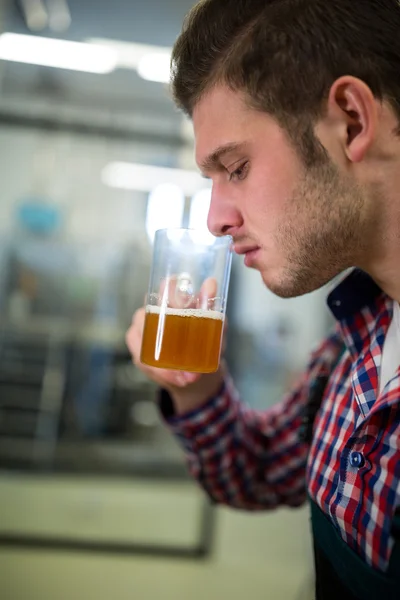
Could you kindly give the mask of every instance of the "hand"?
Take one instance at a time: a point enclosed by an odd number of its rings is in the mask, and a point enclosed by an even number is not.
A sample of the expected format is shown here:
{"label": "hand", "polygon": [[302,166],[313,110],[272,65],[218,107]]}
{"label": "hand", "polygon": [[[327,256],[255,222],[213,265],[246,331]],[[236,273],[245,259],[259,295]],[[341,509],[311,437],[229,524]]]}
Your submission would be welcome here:
{"label": "hand", "polygon": [[[176,412],[180,414],[194,409],[202,405],[219,392],[224,379],[225,369],[223,361],[217,372],[208,374],[192,373],[151,367],[140,362],[140,356],[145,318],[145,308],[141,308],[134,314],[131,325],[126,335],[126,343],[132,355],[134,364],[150,379],[169,392],[173,400]],[[208,279],[204,284],[200,293],[201,297],[213,298],[212,293],[215,287]],[[226,325],[224,331],[224,347]]]}

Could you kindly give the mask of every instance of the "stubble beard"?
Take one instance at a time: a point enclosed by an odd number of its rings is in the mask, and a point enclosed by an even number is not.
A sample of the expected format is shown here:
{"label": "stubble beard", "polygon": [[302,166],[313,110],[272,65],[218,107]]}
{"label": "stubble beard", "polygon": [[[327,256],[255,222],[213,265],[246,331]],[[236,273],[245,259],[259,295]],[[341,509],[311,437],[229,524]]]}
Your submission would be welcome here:
{"label": "stubble beard", "polygon": [[285,266],[273,282],[263,277],[264,281],[271,291],[282,298],[289,298],[303,295],[319,289],[344,270],[356,264],[357,258],[363,252],[363,248],[366,244],[364,222],[364,207],[365,199],[361,189],[349,176],[341,174],[329,157],[316,167],[305,170],[303,178],[292,196],[287,203],[287,215],[285,221],[278,229],[275,241],[276,246],[285,256]]}

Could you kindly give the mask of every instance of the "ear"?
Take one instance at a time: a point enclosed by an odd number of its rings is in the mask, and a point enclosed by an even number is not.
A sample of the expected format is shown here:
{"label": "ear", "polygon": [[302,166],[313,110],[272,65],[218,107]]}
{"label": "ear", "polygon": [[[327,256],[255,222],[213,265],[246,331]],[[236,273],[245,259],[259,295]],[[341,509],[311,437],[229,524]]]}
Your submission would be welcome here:
{"label": "ear", "polygon": [[359,162],[363,159],[373,143],[376,133],[378,117],[378,102],[367,85],[359,79],[351,76],[343,76],[335,81],[330,90],[326,108],[326,116],[329,122],[335,126],[336,135],[339,134],[339,141],[348,159],[352,162]]}

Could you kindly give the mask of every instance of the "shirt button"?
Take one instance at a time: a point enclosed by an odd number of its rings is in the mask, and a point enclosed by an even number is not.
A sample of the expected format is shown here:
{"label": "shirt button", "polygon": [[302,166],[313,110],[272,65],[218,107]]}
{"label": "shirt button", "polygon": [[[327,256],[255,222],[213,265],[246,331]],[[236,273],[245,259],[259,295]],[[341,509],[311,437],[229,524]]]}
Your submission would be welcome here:
{"label": "shirt button", "polygon": [[350,456],[350,465],[353,467],[358,469],[363,467],[365,464],[365,459],[362,453],[358,452],[352,452]]}

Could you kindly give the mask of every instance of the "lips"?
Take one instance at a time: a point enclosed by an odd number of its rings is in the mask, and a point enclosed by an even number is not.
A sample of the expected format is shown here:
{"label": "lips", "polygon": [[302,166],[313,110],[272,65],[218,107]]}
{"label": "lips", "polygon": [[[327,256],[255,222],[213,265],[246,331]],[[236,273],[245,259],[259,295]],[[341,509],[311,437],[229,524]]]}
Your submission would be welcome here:
{"label": "lips", "polygon": [[244,264],[248,267],[255,266],[258,254],[260,247],[256,246],[234,244],[234,251],[239,255],[244,255]]}
{"label": "lips", "polygon": [[246,245],[241,246],[236,244],[234,244],[234,252],[239,255],[244,255],[255,251],[259,249],[259,247],[257,246],[249,246],[251,245],[245,246]]}

